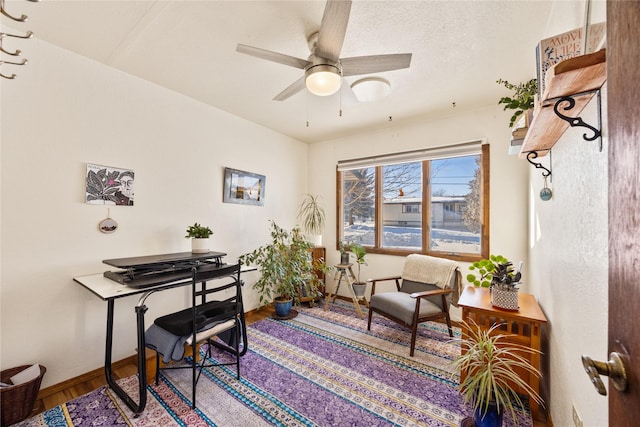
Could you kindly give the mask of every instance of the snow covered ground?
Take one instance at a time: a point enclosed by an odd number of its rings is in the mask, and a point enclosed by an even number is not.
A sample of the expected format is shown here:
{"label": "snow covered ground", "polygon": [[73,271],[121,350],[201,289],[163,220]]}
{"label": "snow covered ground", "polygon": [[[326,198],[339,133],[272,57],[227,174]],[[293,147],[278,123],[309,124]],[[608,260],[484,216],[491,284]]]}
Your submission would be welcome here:
{"label": "snow covered ground", "polygon": [[[442,229],[432,229],[432,236],[431,249],[437,251],[463,253],[480,253],[480,234],[466,231],[462,231]],[[420,228],[396,226],[385,226],[383,232],[383,246],[387,248],[421,248],[422,231]],[[374,227],[373,223],[359,223],[351,225],[345,225],[344,234],[344,240],[371,246],[374,242]]]}

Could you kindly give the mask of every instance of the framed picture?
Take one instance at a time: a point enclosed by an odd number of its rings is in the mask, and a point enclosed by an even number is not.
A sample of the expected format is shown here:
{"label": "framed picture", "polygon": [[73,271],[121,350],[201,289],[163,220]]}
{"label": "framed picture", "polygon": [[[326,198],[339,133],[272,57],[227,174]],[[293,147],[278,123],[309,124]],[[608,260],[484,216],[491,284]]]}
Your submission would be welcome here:
{"label": "framed picture", "polygon": [[129,169],[118,168],[93,164],[87,164],[85,202],[91,204],[134,206],[134,171]]}
{"label": "framed picture", "polygon": [[228,203],[232,203],[264,206],[266,180],[265,176],[253,173],[229,168],[225,168],[223,202]]}

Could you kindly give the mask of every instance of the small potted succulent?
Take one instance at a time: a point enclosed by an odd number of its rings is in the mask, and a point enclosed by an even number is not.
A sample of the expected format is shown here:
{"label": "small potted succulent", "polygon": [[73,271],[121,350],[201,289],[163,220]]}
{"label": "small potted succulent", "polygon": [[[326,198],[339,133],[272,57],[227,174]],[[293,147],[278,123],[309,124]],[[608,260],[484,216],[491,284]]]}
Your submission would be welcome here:
{"label": "small potted succulent", "polygon": [[518,285],[520,284],[522,263],[521,262],[517,272],[514,272],[512,264],[508,259],[501,255],[491,255],[489,259],[485,259],[472,263],[469,267],[470,272],[467,276],[467,281],[475,286],[487,287],[491,289],[492,305],[501,308],[509,310],[518,310]]}
{"label": "small potted succulent", "polygon": [[347,241],[340,241],[338,246],[340,253],[340,264],[344,265],[349,263],[350,257],[351,243]]}
{"label": "small potted succulent", "polygon": [[196,222],[192,225],[187,227],[186,232],[186,238],[191,238],[192,246],[192,253],[209,253],[209,237],[214,233],[208,226],[203,226]]}

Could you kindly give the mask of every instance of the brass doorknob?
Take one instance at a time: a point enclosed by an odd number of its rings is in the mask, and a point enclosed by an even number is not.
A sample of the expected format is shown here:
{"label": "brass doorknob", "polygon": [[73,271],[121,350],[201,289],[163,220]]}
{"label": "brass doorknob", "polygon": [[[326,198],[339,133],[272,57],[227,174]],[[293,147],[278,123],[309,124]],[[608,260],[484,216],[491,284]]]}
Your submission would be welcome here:
{"label": "brass doorknob", "polygon": [[582,362],[585,370],[594,386],[600,395],[607,395],[606,389],[600,375],[609,376],[615,388],[620,391],[626,391],[628,380],[627,373],[622,355],[616,352],[611,352],[607,362],[596,361],[585,355],[582,356]]}

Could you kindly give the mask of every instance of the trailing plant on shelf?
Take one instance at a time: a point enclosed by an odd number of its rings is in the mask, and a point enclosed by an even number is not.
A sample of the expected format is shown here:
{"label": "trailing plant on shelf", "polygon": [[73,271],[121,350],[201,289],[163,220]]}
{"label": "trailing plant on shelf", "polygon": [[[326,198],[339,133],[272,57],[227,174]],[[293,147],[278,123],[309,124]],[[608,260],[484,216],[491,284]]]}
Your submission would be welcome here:
{"label": "trailing plant on shelf", "polygon": [[504,110],[510,109],[515,110],[510,119],[509,127],[513,127],[519,116],[534,107],[535,98],[538,92],[538,83],[535,78],[523,83],[514,84],[502,79],[497,80],[496,83],[501,84],[514,93],[510,96],[501,97],[498,104],[505,104]]}
{"label": "trailing plant on shelf", "polygon": [[260,247],[249,253],[240,256],[240,260],[244,265],[255,264],[262,275],[252,286],[260,293],[260,305],[266,305],[275,300],[292,300],[294,305],[299,304],[299,290],[305,287],[307,295],[314,295],[321,296],[320,292],[321,282],[315,274],[315,270],[323,269],[324,260],[313,261],[310,250],[312,246],[303,236],[299,228],[295,227],[289,231],[277,225],[274,221],[270,221],[271,225],[271,242]]}
{"label": "trailing plant on shelf", "polygon": [[521,271],[513,272],[512,264],[508,259],[501,255],[490,255],[490,258],[474,262],[468,268],[470,272],[467,276],[467,281],[475,286],[484,287],[495,287],[506,290],[513,290],[519,282],[521,278]]}
{"label": "trailing plant on shelf", "polygon": [[203,226],[198,223],[194,223],[194,225],[188,226],[186,230],[186,238],[208,238],[214,233],[209,227]]}
{"label": "trailing plant on shelf", "polygon": [[458,372],[465,372],[464,380],[458,386],[466,402],[472,402],[474,409],[474,419],[477,425],[489,425],[488,420],[494,418],[500,421],[494,425],[501,425],[502,414],[509,412],[517,425],[518,421],[515,408],[523,408],[523,402],[517,390],[539,403],[543,403],[541,397],[517,372],[526,372],[526,377],[532,374],[539,378],[541,374],[530,362],[529,356],[540,352],[529,347],[509,341],[509,335],[500,333],[501,324],[497,323],[490,328],[482,328],[472,321],[471,325],[463,322],[463,329],[469,332],[460,341],[462,350],[462,354],[455,359],[453,363]]}

